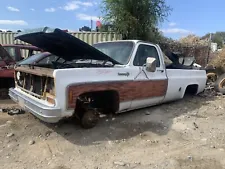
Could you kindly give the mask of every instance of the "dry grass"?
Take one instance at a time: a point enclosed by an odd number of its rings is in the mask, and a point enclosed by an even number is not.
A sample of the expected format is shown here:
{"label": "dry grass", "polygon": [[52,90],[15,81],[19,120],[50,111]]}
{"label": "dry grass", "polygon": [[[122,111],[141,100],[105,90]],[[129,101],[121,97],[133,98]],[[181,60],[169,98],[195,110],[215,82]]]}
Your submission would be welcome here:
{"label": "dry grass", "polygon": [[212,60],[211,60],[209,64],[212,65],[223,72],[225,72],[225,48],[223,48],[222,51],[215,53],[215,55]]}
{"label": "dry grass", "polygon": [[190,47],[190,45],[197,46],[208,46],[208,42],[209,41],[200,39],[200,37],[193,35],[189,35],[187,36],[180,39],[179,38],[179,42],[185,45],[189,45]]}

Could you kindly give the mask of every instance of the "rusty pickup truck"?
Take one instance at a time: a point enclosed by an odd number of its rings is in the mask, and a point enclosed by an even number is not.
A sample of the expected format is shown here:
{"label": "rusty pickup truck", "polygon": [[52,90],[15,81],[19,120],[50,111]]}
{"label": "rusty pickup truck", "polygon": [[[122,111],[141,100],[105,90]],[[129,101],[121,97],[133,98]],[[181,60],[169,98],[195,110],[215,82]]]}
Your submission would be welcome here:
{"label": "rusty pickup truck", "polygon": [[[69,34],[57,28],[53,29],[46,27],[44,28],[20,33],[16,38],[31,44],[51,53],[54,57],[48,62],[40,62],[19,64],[15,69],[15,87],[9,89],[9,96],[23,108],[27,110],[45,122],[56,123],[63,119],[71,117],[75,117],[79,119],[81,124],[84,128],[92,128],[97,124],[100,114],[119,113],[160,104],[171,101],[182,99],[186,93],[197,94],[203,91],[205,87],[207,78],[205,70],[198,70],[193,67],[178,67],[165,64],[163,54],[159,45],[139,40],[122,40],[97,43],[92,46]],[[37,57],[41,57],[33,55],[31,59]]]}

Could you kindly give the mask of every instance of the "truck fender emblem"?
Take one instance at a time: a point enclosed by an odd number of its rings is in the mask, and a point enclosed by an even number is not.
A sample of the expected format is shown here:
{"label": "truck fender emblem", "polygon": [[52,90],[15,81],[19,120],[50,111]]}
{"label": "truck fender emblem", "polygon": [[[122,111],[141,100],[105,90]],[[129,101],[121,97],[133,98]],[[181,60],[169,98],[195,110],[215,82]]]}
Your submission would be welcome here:
{"label": "truck fender emblem", "polygon": [[127,76],[128,77],[130,75],[129,72],[119,72],[118,75],[121,76]]}

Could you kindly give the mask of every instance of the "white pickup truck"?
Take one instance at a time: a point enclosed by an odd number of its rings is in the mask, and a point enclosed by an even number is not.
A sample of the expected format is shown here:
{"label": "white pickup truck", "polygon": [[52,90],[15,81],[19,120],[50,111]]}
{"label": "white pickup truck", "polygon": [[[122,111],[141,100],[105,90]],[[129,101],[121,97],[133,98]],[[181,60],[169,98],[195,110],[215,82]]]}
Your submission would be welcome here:
{"label": "white pickup truck", "polygon": [[[23,108],[27,110],[45,122],[55,123],[65,118],[72,117],[77,117],[84,128],[90,128],[96,125],[100,114],[115,113],[119,113],[131,110],[142,108],[176,100],[183,98],[186,92],[193,94],[197,94],[203,91],[205,87],[207,78],[205,70],[199,70],[180,66],[166,65],[164,61],[164,56],[159,46],[151,43],[138,40],[125,40],[105,42],[98,43],[91,46],[75,37],[57,28],[53,29],[46,27],[44,28],[25,32],[18,34],[15,38],[31,44],[49,52],[48,54],[44,53],[31,56],[29,59],[34,61],[33,63],[26,61],[19,63],[15,70],[15,88],[10,88],[9,92],[9,96]],[[38,60],[42,54],[46,56]]]}

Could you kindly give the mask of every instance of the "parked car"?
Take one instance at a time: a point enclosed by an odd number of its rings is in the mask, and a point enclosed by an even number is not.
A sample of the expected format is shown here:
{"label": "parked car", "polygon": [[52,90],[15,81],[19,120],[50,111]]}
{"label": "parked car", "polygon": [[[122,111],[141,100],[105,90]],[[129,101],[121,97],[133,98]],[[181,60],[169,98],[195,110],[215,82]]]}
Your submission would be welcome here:
{"label": "parked car", "polygon": [[14,78],[13,80],[14,75],[13,64],[15,63],[14,61],[5,49],[0,45],[0,99],[3,99],[8,98],[8,90],[7,88],[13,87],[15,83],[14,82]]}
{"label": "parked car", "polygon": [[4,49],[8,52],[12,59],[17,62],[18,61],[19,61],[30,56],[38,53],[43,52],[42,49],[40,49],[37,47],[31,45],[19,44],[3,44]]}
{"label": "parked car", "polygon": [[[184,98],[185,93],[197,94],[203,91],[206,85],[206,71],[194,69],[189,66],[184,69],[180,66],[165,65],[163,55],[161,49],[158,45],[138,40],[126,40],[103,42],[95,44],[91,46],[75,37],[57,28],[55,29],[45,28],[42,30],[32,30],[18,34],[16,38],[38,47],[57,56],[56,60],[46,63],[23,64],[22,62],[15,67],[15,87],[9,89],[9,96],[23,108],[27,110],[45,122],[56,123],[65,118],[74,117],[78,118],[84,128],[89,128],[94,127],[97,123],[99,118],[99,114],[115,113],[119,113],[160,104]],[[38,55],[31,57],[32,59]]]}
{"label": "parked car", "polygon": [[[34,46],[28,45],[16,44],[18,45],[0,45],[0,99],[7,99],[9,98],[8,94],[8,90],[10,87],[14,87],[14,66],[16,62],[21,60],[34,54],[42,51],[42,49],[40,49]],[[27,54],[25,57],[22,53]]]}

